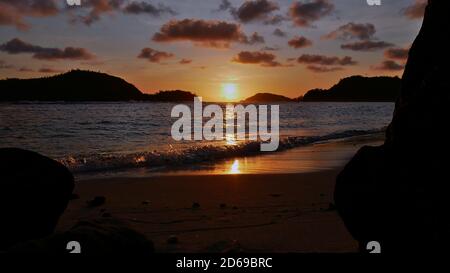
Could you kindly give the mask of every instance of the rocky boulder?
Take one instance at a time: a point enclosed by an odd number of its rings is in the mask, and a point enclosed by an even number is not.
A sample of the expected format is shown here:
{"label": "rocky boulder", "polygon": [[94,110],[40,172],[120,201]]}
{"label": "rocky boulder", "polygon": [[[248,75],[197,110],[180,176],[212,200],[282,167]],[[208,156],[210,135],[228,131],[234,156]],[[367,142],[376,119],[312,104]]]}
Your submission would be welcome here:
{"label": "rocky boulder", "polygon": [[450,222],[447,215],[450,208],[450,204],[446,201],[450,192],[449,175],[446,169],[450,162],[450,130],[448,130],[450,117],[450,70],[448,65],[450,61],[449,43],[450,39],[450,18],[448,14],[450,7],[450,1],[429,0],[421,30],[412,46],[402,80],[402,90],[396,105],[394,116],[387,132],[385,145],[378,147],[365,147],[360,150],[339,175],[336,182],[335,199],[337,209],[349,231],[359,243],[363,251],[368,241],[379,241],[383,252],[418,252],[447,250],[447,245],[450,241]]}
{"label": "rocky boulder", "polygon": [[61,164],[51,159],[37,153],[20,149],[12,148],[2,148],[0,151],[0,216],[1,220],[0,229],[0,250],[5,249],[17,243],[33,239],[45,237],[53,233],[59,218],[64,211],[71,197],[72,191],[74,187],[74,178],[68,169]]}

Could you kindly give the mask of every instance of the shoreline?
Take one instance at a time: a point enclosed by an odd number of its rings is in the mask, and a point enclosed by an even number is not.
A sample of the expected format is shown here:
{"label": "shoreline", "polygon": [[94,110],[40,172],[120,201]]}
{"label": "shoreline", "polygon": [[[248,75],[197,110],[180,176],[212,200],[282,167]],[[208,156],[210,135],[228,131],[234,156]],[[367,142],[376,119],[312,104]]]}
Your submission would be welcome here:
{"label": "shoreline", "polygon": [[[336,177],[349,158],[363,145],[376,145],[381,143],[383,139],[381,135],[376,136],[372,135],[331,142],[319,143],[305,147],[293,149],[273,156],[257,156],[252,164],[261,163],[268,170],[274,169],[270,162],[276,162],[287,165],[297,166],[298,173],[234,173],[191,171],[184,173],[173,173],[169,175],[101,177],[77,181],[74,192],[80,197],[71,201],[59,222],[57,231],[66,231],[79,221],[102,220],[114,219],[124,222],[154,242],[156,252],[165,253],[269,252],[280,253],[294,252],[299,253],[357,252],[357,243],[349,234],[334,207],[333,195]],[[97,207],[89,208],[86,203],[97,196],[105,197],[105,203]],[[305,166],[298,166],[301,161]]]}
{"label": "shoreline", "polygon": [[110,171],[104,171],[87,173],[75,174],[76,180],[80,181],[117,178],[140,178],[166,176],[197,175],[225,175],[248,174],[288,174],[317,172],[327,170],[343,167],[356,152],[360,148],[365,145],[380,145],[384,142],[385,132],[383,132],[322,141],[271,153],[261,154],[246,156],[237,156],[218,160],[214,162],[200,162],[189,165],[182,165],[169,168],[165,167],[157,168],[150,168],[144,167]]}

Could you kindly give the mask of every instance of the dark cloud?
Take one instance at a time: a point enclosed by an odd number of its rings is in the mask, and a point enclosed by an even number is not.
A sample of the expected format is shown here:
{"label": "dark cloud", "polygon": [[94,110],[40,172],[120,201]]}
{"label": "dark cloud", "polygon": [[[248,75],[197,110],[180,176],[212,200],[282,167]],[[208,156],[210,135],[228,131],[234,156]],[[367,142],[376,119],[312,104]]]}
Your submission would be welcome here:
{"label": "dark cloud", "polygon": [[154,5],[150,3],[144,2],[132,2],[127,5],[123,9],[125,13],[136,14],[142,14],[144,13],[149,14],[155,16],[159,16],[163,14],[177,15],[176,14],[176,12],[170,7],[160,3],[158,5]]}
{"label": "dark cloud", "polygon": [[416,0],[415,3],[409,6],[401,12],[408,18],[411,19],[419,19],[423,18],[427,4],[427,0]]}
{"label": "dark cloud", "polygon": [[372,41],[366,40],[368,41],[363,41],[345,44],[341,45],[341,48],[346,50],[361,51],[375,51],[387,48],[393,46],[393,44],[383,41]]}
{"label": "dark cloud", "polygon": [[390,59],[399,60],[406,60],[408,57],[409,49],[405,48],[389,48],[391,49],[387,49],[384,54],[386,58]]}
{"label": "dark cloud", "polygon": [[179,64],[191,64],[192,62],[192,60],[190,59],[183,59],[179,61]]}
{"label": "dark cloud", "polygon": [[59,9],[56,0],[0,0],[0,25],[10,25],[15,27],[20,30],[26,30],[30,28],[30,26],[25,20],[26,17],[44,17],[53,16],[59,13]]}
{"label": "dark cloud", "polygon": [[171,53],[160,51],[150,48],[143,48],[138,56],[138,58],[140,58],[148,60],[150,62],[155,63],[159,63],[163,60],[165,60],[173,57],[174,55]]}
{"label": "dark cloud", "polygon": [[232,8],[231,10],[232,14],[240,21],[246,23],[257,20],[265,20],[269,19],[270,14],[274,11],[279,10],[279,7],[277,3],[272,1],[266,0],[246,0],[238,9]]}
{"label": "dark cloud", "polygon": [[311,65],[332,66],[346,66],[355,65],[358,63],[351,58],[353,57],[347,56],[340,58],[336,56],[328,57],[330,56],[318,55],[314,55],[304,54],[298,58],[297,61],[298,63]]}
{"label": "dark cloud", "polygon": [[317,73],[325,73],[339,71],[344,69],[341,67],[334,67],[322,66],[312,65],[308,65],[306,68],[311,71]]}
{"label": "dark cloud", "polygon": [[391,71],[400,71],[404,69],[406,67],[402,64],[398,64],[397,62],[390,60],[384,60],[380,65],[372,67],[372,69],[378,70]]}
{"label": "dark cloud", "polygon": [[287,35],[285,32],[278,28],[274,30],[273,35],[280,37],[286,37]]}
{"label": "dark cloud", "polygon": [[312,46],[312,41],[311,41],[305,37],[301,36],[299,36],[292,39],[288,42],[289,46],[290,46],[297,49]]}
{"label": "dark cloud", "polygon": [[303,27],[311,26],[312,23],[332,13],[334,9],[334,5],[328,0],[314,0],[309,2],[303,3],[305,2],[294,2],[291,6],[289,11],[291,18],[295,24],[295,25]]}
{"label": "dark cloud", "polygon": [[362,40],[367,40],[372,38],[376,31],[376,29],[374,25],[369,23],[365,24],[360,24],[351,22],[349,23],[341,26],[337,29],[324,36],[325,39],[351,39],[356,38]]}
{"label": "dark cloud", "polygon": [[254,52],[246,51],[242,51],[231,60],[234,62],[244,64],[258,64],[265,67],[274,67],[283,66],[278,62],[276,61],[276,57],[274,54],[261,51],[252,51]]}
{"label": "dark cloud", "polygon": [[211,47],[226,48],[232,43],[238,42],[239,43],[248,43],[249,39],[241,30],[240,26],[234,23],[230,23],[223,21],[210,20],[192,19],[185,19],[183,20],[172,20],[162,26],[159,32],[155,33],[152,40],[158,42],[190,41],[197,45]]}
{"label": "dark cloud", "polygon": [[44,60],[57,60],[61,59],[72,60],[89,60],[95,58],[95,56],[87,50],[83,48],[67,47],[63,49],[55,48],[48,48],[35,45],[25,42],[17,38],[15,38],[1,45],[0,46],[0,50],[11,54],[31,53],[34,58]]}

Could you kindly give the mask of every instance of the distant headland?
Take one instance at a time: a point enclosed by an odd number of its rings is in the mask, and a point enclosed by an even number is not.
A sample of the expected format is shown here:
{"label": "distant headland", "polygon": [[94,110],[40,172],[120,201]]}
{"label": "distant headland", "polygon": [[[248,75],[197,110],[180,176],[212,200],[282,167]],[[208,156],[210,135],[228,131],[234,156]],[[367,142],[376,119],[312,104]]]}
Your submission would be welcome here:
{"label": "distant headland", "polygon": [[[71,102],[86,101],[140,101],[163,102],[177,102],[192,101],[196,95],[192,92],[180,90],[160,91],[154,94],[146,94],[142,92],[132,84],[120,78],[103,73],[83,70],[72,70],[65,73],[47,77],[27,79],[6,79],[0,80],[0,101],[6,102],[23,101],[67,101]],[[394,102],[399,95],[402,81],[397,77],[374,77],[352,76],[344,79],[329,89],[314,89],[309,91],[303,96],[296,98],[290,98],[272,93],[260,93],[240,101],[242,103],[301,102],[329,101],[334,102]]]}
{"label": "distant headland", "polygon": [[196,94],[183,90],[161,91],[155,94],[145,94],[133,85],[120,78],[103,73],[90,71],[78,70],[71,70],[69,72],[49,77],[26,79],[10,79],[0,80],[0,101],[69,101],[73,102],[80,101],[143,101],[166,102],[192,101]]}
{"label": "distant headland", "polygon": [[401,79],[397,77],[374,77],[352,76],[351,77],[345,78],[339,81],[340,82],[329,89],[314,89],[307,92],[304,96],[297,99],[298,101],[311,102],[317,101],[326,102],[394,102],[400,94],[401,84]]}

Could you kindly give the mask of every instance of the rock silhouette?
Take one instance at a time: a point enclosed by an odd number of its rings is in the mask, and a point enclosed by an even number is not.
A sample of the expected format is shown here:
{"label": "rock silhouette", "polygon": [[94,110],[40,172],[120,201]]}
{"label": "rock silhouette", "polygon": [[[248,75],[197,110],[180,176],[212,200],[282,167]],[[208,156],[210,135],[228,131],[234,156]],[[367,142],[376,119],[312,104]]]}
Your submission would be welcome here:
{"label": "rock silhouette", "polygon": [[146,237],[130,228],[124,223],[116,219],[110,218],[97,219],[79,222],[67,232],[54,234],[48,237],[23,243],[18,244],[10,249],[9,253],[41,254],[54,255],[62,255],[70,253],[70,249],[67,249],[67,243],[73,241],[79,243],[80,249],[80,254],[89,256],[106,255],[115,255],[138,256],[150,254],[154,252],[154,247],[152,242],[146,239]]}
{"label": "rock silhouette", "polygon": [[337,209],[348,229],[355,239],[359,241],[361,250],[365,249],[367,242],[376,241],[381,243],[382,253],[449,251],[447,245],[450,241],[450,222],[447,215],[450,207],[447,201],[450,188],[447,167],[450,162],[448,157],[450,150],[448,123],[450,116],[450,89],[449,72],[450,54],[448,50],[450,38],[450,18],[448,14],[450,7],[450,1],[429,0],[421,30],[412,46],[402,80],[401,94],[396,104],[393,120],[387,131],[385,144],[379,147],[363,147],[354,157],[337,177],[335,192],[335,200]]}
{"label": "rock silhouette", "polygon": [[54,230],[60,216],[64,211],[71,197],[72,191],[74,187],[74,180],[72,174],[61,164],[51,159],[34,152],[12,148],[4,148],[0,150],[0,216],[2,220],[0,226],[0,250],[5,249],[17,243],[50,235]]}

